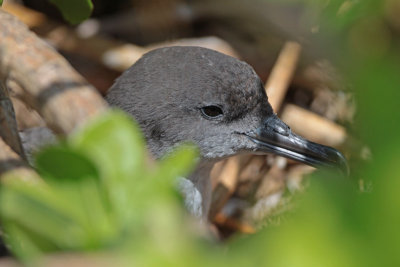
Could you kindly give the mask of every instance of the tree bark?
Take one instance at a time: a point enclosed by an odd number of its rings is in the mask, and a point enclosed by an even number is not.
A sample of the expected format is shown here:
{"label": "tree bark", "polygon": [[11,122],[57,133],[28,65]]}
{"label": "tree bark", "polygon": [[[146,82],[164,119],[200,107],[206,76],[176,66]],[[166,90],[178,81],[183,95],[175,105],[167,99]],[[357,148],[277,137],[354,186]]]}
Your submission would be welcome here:
{"label": "tree bark", "polygon": [[24,153],[18,133],[17,125],[15,117],[15,114],[12,103],[9,97],[7,89],[4,83],[0,79],[0,137],[17,153],[18,153],[21,158],[25,159]]}

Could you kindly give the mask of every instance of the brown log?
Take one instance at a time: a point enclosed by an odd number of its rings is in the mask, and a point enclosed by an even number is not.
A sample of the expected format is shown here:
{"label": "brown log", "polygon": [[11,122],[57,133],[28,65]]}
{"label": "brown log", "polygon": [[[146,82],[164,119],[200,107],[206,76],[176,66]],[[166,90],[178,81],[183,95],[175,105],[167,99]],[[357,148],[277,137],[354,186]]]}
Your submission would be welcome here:
{"label": "brown log", "polygon": [[292,104],[285,105],[281,114],[281,119],[290,126],[292,130],[298,134],[303,136],[308,139],[314,142],[320,143],[325,145],[337,147],[345,141],[346,137],[346,132],[345,128],[329,120],[314,113]]}
{"label": "brown log", "polygon": [[265,89],[269,99],[270,104],[275,112],[279,112],[282,103],[284,99],[289,85],[296,69],[297,64],[301,51],[301,47],[299,43],[293,42],[286,42],[280,53],[278,58],[273,68],[266,84]]}
{"label": "brown log", "polygon": [[29,105],[39,112],[51,129],[58,133],[66,134],[69,133],[81,125],[89,118],[93,117],[106,108],[106,103],[93,87],[86,82],[69,64],[66,60],[62,57],[50,46],[28,30],[26,26],[13,16],[1,10],[0,11],[0,39],[2,40],[0,44],[0,79],[13,79],[23,88],[27,96],[26,99]]}

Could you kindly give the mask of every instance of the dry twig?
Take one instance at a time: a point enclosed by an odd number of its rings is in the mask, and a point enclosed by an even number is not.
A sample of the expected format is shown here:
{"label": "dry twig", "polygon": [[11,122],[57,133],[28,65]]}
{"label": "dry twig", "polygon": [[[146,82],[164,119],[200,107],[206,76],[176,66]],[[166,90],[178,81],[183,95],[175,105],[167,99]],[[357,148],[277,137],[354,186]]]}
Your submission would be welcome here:
{"label": "dry twig", "polygon": [[227,159],[219,175],[218,181],[213,191],[210,210],[209,215],[210,220],[212,220],[225,204],[236,189],[238,174],[245,157],[243,156],[235,156]]}
{"label": "dry twig", "polygon": [[341,144],[345,141],[346,137],[346,132],[345,128],[325,118],[314,113],[292,104],[286,104],[283,109],[281,116],[282,120],[289,125],[293,130],[293,131],[302,136],[315,142],[320,143],[331,146],[337,146]]}
{"label": "dry twig", "polygon": [[280,53],[278,58],[272,70],[268,80],[265,87],[270,103],[272,107],[275,112],[279,112],[280,107],[284,99],[289,85],[291,81],[293,75],[296,69],[301,50],[300,44],[293,42],[286,42]]}

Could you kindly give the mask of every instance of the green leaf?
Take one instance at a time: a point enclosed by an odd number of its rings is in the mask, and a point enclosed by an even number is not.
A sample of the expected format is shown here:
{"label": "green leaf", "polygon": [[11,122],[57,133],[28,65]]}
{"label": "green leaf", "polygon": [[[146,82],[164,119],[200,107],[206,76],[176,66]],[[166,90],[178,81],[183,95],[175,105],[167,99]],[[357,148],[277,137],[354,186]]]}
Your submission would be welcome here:
{"label": "green leaf", "polygon": [[[141,179],[131,191],[136,197],[130,205],[135,207],[138,213],[142,208],[147,209],[156,203],[162,203],[166,205],[179,205],[177,201],[181,201],[181,196],[177,197],[176,186],[176,179],[179,177],[184,177],[188,175],[195,165],[198,154],[198,151],[196,147],[189,145],[183,145],[178,147],[170,153],[157,164],[159,165],[152,168],[156,171],[150,173],[148,178]],[[159,206],[162,204],[156,204]]]}
{"label": "green leaf", "polygon": [[[46,243],[45,245],[46,241],[41,238],[35,242],[31,237],[26,231],[26,229],[23,229],[14,223],[11,223],[7,221],[4,221],[2,226],[6,230],[7,234],[3,236],[5,242],[16,257],[23,261],[27,263],[32,261],[32,259],[36,258],[42,255],[42,251],[38,248],[42,248],[47,247],[49,251],[55,245]],[[42,244],[37,244],[39,242]]]}
{"label": "green leaf", "polygon": [[158,171],[157,176],[164,180],[172,179],[176,179],[178,177],[183,177],[190,173],[194,166],[195,166],[196,160],[198,156],[198,149],[193,145],[187,144],[183,144],[176,149],[161,160]]}
{"label": "green leaf", "polygon": [[60,10],[64,18],[72,24],[76,24],[81,22],[86,19],[90,16],[93,9],[93,5],[91,1],[92,0],[48,0],[52,3]]}
{"label": "green leaf", "polygon": [[[37,161],[40,167],[42,175],[49,184],[40,183],[27,183],[17,179],[4,181],[0,192],[0,213],[5,224],[6,231],[11,233],[9,243],[13,244],[16,253],[24,258],[37,253],[37,251],[44,252],[59,249],[91,249],[101,247],[117,238],[119,231],[110,213],[106,195],[99,185],[99,178],[92,176],[98,173],[88,159],[64,147],[55,147],[47,149],[39,154]],[[57,167],[50,164],[59,162],[64,157],[64,166],[57,171]],[[65,170],[67,165],[72,170]]]}
{"label": "green leaf", "polygon": [[[59,247],[67,248],[81,246],[84,242],[85,233],[79,225],[83,218],[79,213],[79,209],[68,200],[61,197],[52,190],[52,188],[42,183],[34,184],[27,183],[19,180],[10,180],[3,184],[0,197],[0,210],[3,221],[15,226],[19,229],[25,229],[25,239],[31,239],[31,244],[37,244],[37,250],[43,249],[37,243],[43,243],[52,244],[52,248]],[[34,235],[40,237],[38,242],[28,233],[34,233]]]}
{"label": "green leaf", "polygon": [[134,211],[130,207],[132,202],[136,199],[132,192],[133,188],[137,186],[137,179],[143,179],[144,173],[144,167],[145,149],[144,140],[138,127],[134,124],[133,120],[124,113],[119,111],[112,111],[105,114],[100,118],[93,122],[70,138],[69,144],[87,155],[96,165],[99,168],[103,185],[108,194],[108,197],[117,221],[123,223],[127,224]]}
{"label": "green leaf", "polygon": [[42,177],[50,181],[56,194],[69,202],[79,215],[79,224],[85,229],[87,237],[86,239],[89,246],[97,246],[103,241],[116,234],[116,228],[108,210],[110,204],[107,197],[107,186],[102,186],[101,183],[98,170],[94,164],[85,155],[70,148],[61,147],[51,147],[44,150],[36,156],[36,166],[42,174]]}
{"label": "green leaf", "polygon": [[3,1],[4,0],[0,0],[0,7],[2,5]]}
{"label": "green leaf", "polygon": [[132,119],[120,111],[112,111],[104,115],[100,118],[88,125],[81,131],[72,136],[69,141],[71,145],[86,154],[100,169],[104,177],[110,177],[122,179],[137,177],[139,172],[143,167],[145,152],[144,140],[139,129],[134,123]]}
{"label": "green leaf", "polygon": [[99,176],[98,171],[95,165],[85,156],[65,147],[50,147],[41,151],[36,157],[35,162],[35,166],[41,174],[42,173],[44,178],[52,178],[58,181],[63,182],[65,181],[70,182],[77,179],[82,179],[90,177],[92,178],[96,178]]}

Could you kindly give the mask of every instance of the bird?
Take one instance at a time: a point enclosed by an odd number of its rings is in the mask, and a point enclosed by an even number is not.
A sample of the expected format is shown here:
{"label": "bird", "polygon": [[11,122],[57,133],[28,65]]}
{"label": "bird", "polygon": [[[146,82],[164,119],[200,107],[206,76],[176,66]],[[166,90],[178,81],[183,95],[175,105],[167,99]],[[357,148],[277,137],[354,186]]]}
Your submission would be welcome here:
{"label": "bird", "polygon": [[194,216],[206,220],[210,207],[212,191],[210,177],[210,172],[214,164],[223,159],[240,154],[275,154],[316,167],[332,168],[346,173],[348,169],[345,157],[336,149],[309,141],[293,132],[274,112],[270,104],[262,81],[250,65],[240,60],[207,48],[192,46],[172,46],[153,50],[145,54],[117,79],[104,97],[111,106],[121,109],[131,115],[138,123],[145,137],[149,151],[156,158],[161,158],[183,143],[188,142],[194,143],[199,149],[199,158],[197,166],[190,176],[179,178],[179,187],[184,196],[185,205]]}

